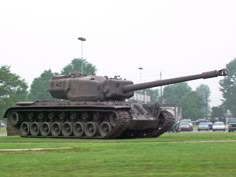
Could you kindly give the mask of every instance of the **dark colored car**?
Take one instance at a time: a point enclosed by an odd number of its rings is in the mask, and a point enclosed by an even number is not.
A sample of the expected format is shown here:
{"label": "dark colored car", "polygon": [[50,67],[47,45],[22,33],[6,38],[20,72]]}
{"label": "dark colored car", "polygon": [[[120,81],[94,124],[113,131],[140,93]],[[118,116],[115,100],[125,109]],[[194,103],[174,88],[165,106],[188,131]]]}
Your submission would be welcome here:
{"label": "dark colored car", "polygon": [[193,131],[193,126],[190,124],[186,122],[180,122],[179,127],[179,131]]}
{"label": "dark colored car", "polygon": [[211,130],[212,130],[213,124],[212,122],[208,122],[209,128]]}
{"label": "dark colored car", "polygon": [[210,129],[208,122],[200,122],[198,126],[198,131],[204,130],[209,131]]}
{"label": "dark colored car", "polygon": [[236,130],[236,118],[229,118],[228,121],[228,132],[231,132]]}
{"label": "dark colored car", "polygon": [[202,122],[207,122],[207,120],[205,119],[198,119],[195,121],[196,125],[200,125],[198,124]]}

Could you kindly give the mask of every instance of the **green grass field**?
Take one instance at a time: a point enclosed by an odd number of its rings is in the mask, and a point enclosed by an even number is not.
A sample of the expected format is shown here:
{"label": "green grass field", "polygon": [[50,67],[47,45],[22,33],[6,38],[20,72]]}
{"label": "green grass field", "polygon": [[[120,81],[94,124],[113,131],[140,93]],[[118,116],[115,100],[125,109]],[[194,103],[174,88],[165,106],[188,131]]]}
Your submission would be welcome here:
{"label": "green grass field", "polygon": [[[217,132],[213,133],[167,133],[159,138],[116,140],[96,140],[62,139],[38,138],[0,137],[0,176],[3,177],[7,176],[11,177],[30,176],[62,176],[118,176],[163,176],[167,177],[174,176],[182,177],[189,176],[198,176],[231,177],[236,176],[236,133]],[[52,150],[44,149],[35,152],[34,148],[56,148],[65,147],[70,149],[56,149]],[[27,149],[32,148],[27,151],[11,151],[8,149]]]}

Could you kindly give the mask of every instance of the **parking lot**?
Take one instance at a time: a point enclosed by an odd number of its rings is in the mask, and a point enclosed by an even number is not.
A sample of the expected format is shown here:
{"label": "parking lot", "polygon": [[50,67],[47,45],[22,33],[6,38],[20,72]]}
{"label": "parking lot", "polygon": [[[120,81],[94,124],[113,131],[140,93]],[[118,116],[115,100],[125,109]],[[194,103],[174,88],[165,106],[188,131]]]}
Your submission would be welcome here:
{"label": "parking lot", "polygon": [[[226,125],[226,130],[224,131],[217,131],[207,130],[209,131],[205,130],[198,131],[198,126],[196,125],[193,126],[193,131],[179,131],[182,132],[187,133],[196,132],[203,133],[210,132],[214,133],[215,132],[224,132],[228,133],[228,128]],[[236,132],[236,131],[235,130],[235,132]]]}

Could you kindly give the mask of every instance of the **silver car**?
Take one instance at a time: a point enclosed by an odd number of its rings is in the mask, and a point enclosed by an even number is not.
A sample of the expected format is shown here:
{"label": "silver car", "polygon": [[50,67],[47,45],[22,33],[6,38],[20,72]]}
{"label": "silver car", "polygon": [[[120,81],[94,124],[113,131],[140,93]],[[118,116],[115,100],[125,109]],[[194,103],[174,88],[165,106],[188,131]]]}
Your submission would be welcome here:
{"label": "silver car", "polygon": [[198,126],[198,131],[204,130],[209,131],[210,130],[209,123],[207,122],[200,122]]}

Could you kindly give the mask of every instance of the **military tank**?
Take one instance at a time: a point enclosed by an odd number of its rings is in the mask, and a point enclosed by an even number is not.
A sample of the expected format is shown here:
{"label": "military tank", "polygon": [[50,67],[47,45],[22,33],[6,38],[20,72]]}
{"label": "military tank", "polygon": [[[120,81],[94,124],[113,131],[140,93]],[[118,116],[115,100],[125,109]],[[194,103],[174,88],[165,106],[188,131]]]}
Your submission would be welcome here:
{"label": "military tank", "polygon": [[135,84],[131,81],[127,80],[123,80],[117,77],[113,78],[92,75],[86,76],[79,73],[73,73],[66,75],[53,77],[49,82],[49,91],[52,97],[60,99],[59,101],[38,100],[33,102],[17,102],[15,106],[6,110],[4,117],[8,119],[9,126],[13,127],[21,137],[50,137],[83,138],[105,138],[103,139],[119,138],[157,137],[169,130],[174,123],[174,116],[169,112],[161,109],[159,104],[151,104],[131,103],[124,100],[130,98],[134,95],[134,91],[176,83],[204,78],[204,79],[227,75],[227,70],[223,69],[188,76],[180,77],[143,83]]}

